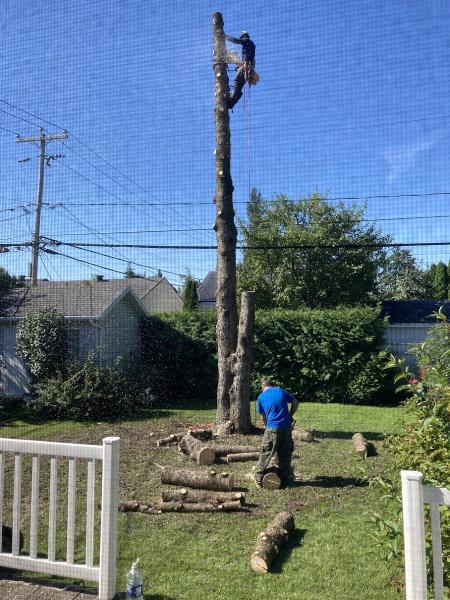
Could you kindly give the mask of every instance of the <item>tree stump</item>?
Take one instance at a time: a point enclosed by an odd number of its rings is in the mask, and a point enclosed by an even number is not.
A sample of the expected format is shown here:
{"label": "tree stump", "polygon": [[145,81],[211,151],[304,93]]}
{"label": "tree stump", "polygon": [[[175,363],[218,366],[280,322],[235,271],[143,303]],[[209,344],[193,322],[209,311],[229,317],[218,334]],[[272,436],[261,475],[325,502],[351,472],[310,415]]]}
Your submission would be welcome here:
{"label": "tree stump", "polygon": [[227,473],[217,474],[216,471],[202,472],[195,471],[184,469],[166,469],[161,470],[161,482],[167,484],[198,489],[203,489],[221,491],[232,491],[234,483],[233,475]]}
{"label": "tree stump", "polygon": [[232,463],[232,462],[236,462],[257,461],[259,458],[259,452],[245,452],[247,453],[228,454],[226,457],[227,462]]}
{"label": "tree stump", "polygon": [[213,491],[181,488],[181,490],[175,490],[163,491],[161,495],[162,502],[195,503],[204,503],[216,505],[232,501],[231,502],[239,501],[242,505],[245,504],[245,494],[241,492],[215,492]]}
{"label": "tree stump", "polygon": [[206,445],[200,440],[195,437],[190,433],[188,433],[180,440],[179,449],[193,459],[200,465],[209,465],[213,464],[216,458],[215,451],[210,447]]}
{"label": "tree stump", "polygon": [[273,560],[277,555],[281,546],[285,544],[290,534],[294,531],[295,525],[294,516],[289,512],[284,511],[277,514],[269,524],[265,531],[258,535],[254,550],[250,560],[251,569],[258,574],[263,574],[267,573]]}
{"label": "tree stump", "polygon": [[312,432],[308,431],[298,430],[294,429],[292,432],[292,436],[295,442],[296,441],[301,441],[305,442],[310,443],[314,441],[314,436]]}
{"label": "tree stump", "polygon": [[368,443],[367,441],[361,433],[355,433],[352,437],[352,441],[354,450],[360,455],[362,456],[366,456],[368,451]]}

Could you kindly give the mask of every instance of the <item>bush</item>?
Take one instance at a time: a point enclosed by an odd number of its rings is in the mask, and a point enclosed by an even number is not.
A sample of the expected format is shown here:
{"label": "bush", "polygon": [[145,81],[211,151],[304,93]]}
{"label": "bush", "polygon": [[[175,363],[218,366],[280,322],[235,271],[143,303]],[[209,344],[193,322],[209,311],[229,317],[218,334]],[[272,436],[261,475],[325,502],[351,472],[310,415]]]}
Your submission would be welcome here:
{"label": "bush", "polygon": [[26,361],[34,382],[41,381],[55,376],[64,369],[68,352],[67,325],[62,314],[53,307],[44,309],[32,314],[28,315],[19,323],[17,333],[17,353]]}
{"label": "bush", "polygon": [[68,366],[64,374],[60,373],[36,386],[38,395],[30,404],[31,409],[46,417],[61,419],[90,420],[113,420],[128,414],[136,403],[138,389],[135,379],[126,370],[119,360],[111,367],[102,367],[95,363],[95,359],[92,355],[84,364],[72,364]]}
{"label": "bush", "polygon": [[[384,322],[379,318],[379,309],[367,308],[338,308],[340,309],[291,311],[283,310],[258,311],[256,315],[254,368],[253,373],[253,392],[257,394],[260,378],[265,377],[291,390],[302,401],[361,403],[379,402],[393,397],[392,389],[388,389],[389,375],[381,368],[386,362],[386,353],[384,349]],[[183,386],[185,368],[188,364],[190,372],[185,382],[187,386],[193,386],[198,394],[213,394],[216,383],[216,312],[199,311],[194,313],[177,313],[149,319],[151,326],[146,341],[147,365],[152,364],[156,376],[159,369],[168,384],[167,378],[174,370],[184,375],[174,385]]]}

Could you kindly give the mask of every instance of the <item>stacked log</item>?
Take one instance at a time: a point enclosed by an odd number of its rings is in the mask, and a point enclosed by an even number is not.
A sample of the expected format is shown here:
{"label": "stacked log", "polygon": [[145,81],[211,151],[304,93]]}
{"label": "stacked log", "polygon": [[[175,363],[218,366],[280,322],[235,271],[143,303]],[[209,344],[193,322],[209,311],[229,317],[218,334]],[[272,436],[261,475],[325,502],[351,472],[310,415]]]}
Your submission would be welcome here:
{"label": "stacked log", "polygon": [[245,452],[243,453],[227,454],[226,456],[226,460],[228,463],[237,462],[255,461],[259,459],[259,452]]}
{"label": "stacked log", "polygon": [[163,491],[161,495],[162,502],[195,503],[203,503],[217,505],[229,502],[234,502],[239,501],[242,505],[245,504],[245,494],[241,492],[216,492],[207,490],[189,489],[183,488],[179,490],[175,490]]}
{"label": "stacked log", "polygon": [[267,573],[273,560],[278,554],[280,549],[285,543],[294,530],[295,526],[294,516],[290,512],[284,511],[277,514],[269,524],[265,531],[259,534],[250,561],[250,566],[253,571],[260,574]]}
{"label": "stacked log", "polygon": [[299,430],[294,429],[292,432],[292,437],[294,441],[301,441],[305,442],[310,443],[314,441],[314,436],[312,432],[311,431],[307,431]]}
{"label": "stacked log", "polygon": [[368,442],[361,433],[355,433],[352,437],[352,442],[354,450],[360,455],[363,456],[367,456],[368,448]]}
{"label": "stacked log", "polygon": [[161,482],[168,484],[197,489],[202,489],[220,491],[232,491],[234,483],[233,475],[226,473],[217,474],[214,470],[207,472],[201,472],[184,469],[168,469],[166,468],[161,471]]}
{"label": "stacked log", "polygon": [[179,449],[186,454],[200,465],[209,465],[213,464],[216,458],[216,453],[211,447],[206,445],[200,440],[195,437],[190,433],[188,433],[180,440]]}
{"label": "stacked log", "polygon": [[149,514],[157,514],[158,511],[150,504],[146,503],[142,503],[137,501],[126,501],[119,504],[118,510],[121,512],[139,512]]}
{"label": "stacked log", "polygon": [[212,445],[211,447],[215,452],[216,456],[221,457],[226,456],[230,454],[253,453],[259,453],[259,447],[244,446],[232,445],[228,446],[224,445]]}

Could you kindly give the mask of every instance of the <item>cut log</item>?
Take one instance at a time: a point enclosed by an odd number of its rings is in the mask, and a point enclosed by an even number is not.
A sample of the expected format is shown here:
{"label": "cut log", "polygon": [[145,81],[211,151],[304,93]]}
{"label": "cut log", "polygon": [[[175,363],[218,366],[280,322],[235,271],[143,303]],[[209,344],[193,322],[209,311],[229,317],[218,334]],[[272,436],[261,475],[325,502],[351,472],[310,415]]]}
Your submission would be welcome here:
{"label": "cut log", "polygon": [[201,472],[184,469],[168,469],[166,468],[161,471],[161,482],[163,483],[198,489],[203,489],[221,491],[232,491],[234,483],[233,475],[225,474],[217,476],[216,471],[205,472]]}
{"label": "cut log", "polygon": [[251,569],[255,572],[261,574],[267,573],[273,560],[277,555],[281,546],[285,544],[290,534],[294,531],[295,523],[292,513],[283,511],[277,514],[269,524],[265,531],[258,535],[254,550],[250,560]]}
{"label": "cut log", "polygon": [[297,430],[294,429],[292,432],[292,436],[295,442],[296,441],[301,441],[305,442],[310,443],[314,441],[314,437],[313,433],[309,431]]}
{"label": "cut log", "polygon": [[211,448],[215,451],[216,455],[220,457],[229,455],[230,454],[251,453],[258,452],[259,454],[259,447],[243,446],[235,446],[229,445],[231,446],[220,445],[216,446],[211,444]]}
{"label": "cut log", "polygon": [[213,437],[213,433],[211,429],[199,429],[195,430],[188,430],[188,434],[189,433],[197,439],[205,441],[210,439]]}
{"label": "cut log", "polygon": [[193,503],[171,502],[161,502],[159,505],[159,509],[161,513],[174,512],[183,512],[187,513],[198,512],[222,512],[241,511],[245,509],[238,500],[234,502],[227,502],[219,505],[203,503]]}
{"label": "cut log", "polygon": [[157,442],[157,446],[159,447],[168,445],[180,442],[184,434],[180,433],[181,434],[172,434],[164,438],[159,439]]}
{"label": "cut log", "polygon": [[237,462],[256,461],[259,459],[260,453],[258,452],[245,452],[247,453],[228,454],[226,457],[227,462],[231,463],[232,462]]}
{"label": "cut log", "polygon": [[271,471],[266,473],[263,477],[262,482],[262,487],[265,489],[280,489],[282,483],[280,477],[277,472]]}
{"label": "cut log", "polygon": [[162,492],[161,497],[163,502],[194,503],[204,503],[217,505],[232,501],[238,501],[242,504],[245,504],[245,494],[241,492],[217,492],[205,490],[189,490],[184,488],[180,490],[171,490]]}
{"label": "cut log", "polygon": [[127,501],[119,504],[118,509],[121,512],[138,512],[150,514],[155,514],[158,512],[151,504],[138,502],[139,501]]}
{"label": "cut log", "polygon": [[190,433],[188,433],[180,440],[179,449],[197,462],[197,464],[204,465],[210,465],[214,463],[216,456],[215,451],[210,447],[206,445],[200,440],[195,437]]}
{"label": "cut log", "polygon": [[352,441],[354,450],[360,455],[362,456],[366,456],[368,451],[368,443],[367,441],[361,433],[355,433],[352,437]]}

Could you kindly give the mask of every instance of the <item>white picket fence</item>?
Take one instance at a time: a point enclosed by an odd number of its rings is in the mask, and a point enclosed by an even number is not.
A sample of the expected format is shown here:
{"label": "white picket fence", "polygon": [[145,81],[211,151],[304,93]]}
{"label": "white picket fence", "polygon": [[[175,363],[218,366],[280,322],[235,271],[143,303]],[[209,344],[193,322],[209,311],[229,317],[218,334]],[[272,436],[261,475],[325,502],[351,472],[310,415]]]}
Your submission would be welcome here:
{"label": "white picket fence", "polygon": [[[12,503],[12,553],[3,552],[0,535],[0,566],[4,567],[67,577],[79,578],[99,583],[99,600],[112,600],[116,594],[117,517],[119,470],[119,447],[120,439],[116,437],[104,438],[102,446],[0,438],[0,525],[3,521],[4,471],[6,453],[14,453],[14,483]],[[75,501],[77,496],[76,473],[78,459],[87,460],[86,545],[85,564],[74,563],[75,516]],[[66,546],[66,561],[55,560],[57,502],[58,458],[68,458],[67,523]],[[37,558],[38,539],[40,458],[50,456],[50,480],[48,518],[48,547],[47,558]],[[30,528],[30,551],[28,556],[19,554],[21,509],[22,475],[22,459],[25,454],[32,455],[31,507]],[[100,558],[98,566],[94,566],[95,467],[95,460],[102,461],[102,488],[100,542]]]}
{"label": "white picket fence", "polygon": [[444,600],[442,548],[439,505],[450,505],[450,489],[423,485],[423,474],[416,471],[401,471],[404,536],[406,600],[427,600],[426,548],[425,541],[424,504],[430,504],[430,512],[432,539],[433,573],[434,595],[435,600]]}

